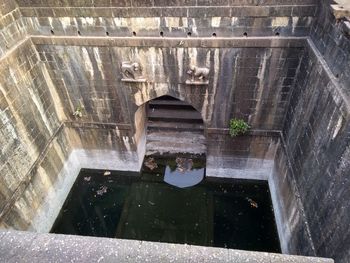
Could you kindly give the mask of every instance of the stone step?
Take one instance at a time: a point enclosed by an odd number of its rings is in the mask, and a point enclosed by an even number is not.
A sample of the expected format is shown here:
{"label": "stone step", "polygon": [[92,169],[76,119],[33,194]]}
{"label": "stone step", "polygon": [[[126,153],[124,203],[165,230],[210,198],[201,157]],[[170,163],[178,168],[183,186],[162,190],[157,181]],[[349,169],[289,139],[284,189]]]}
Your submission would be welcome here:
{"label": "stone step", "polygon": [[147,135],[147,139],[151,140],[156,141],[167,139],[171,141],[179,141],[179,138],[181,138],[181,141],[188,141],[199,142],[197,141],[205,142],[205,137],[203,133],[204,132],[197,132],[183,131],[185,132],[177,131],[162,131],[160,132],[149,132]]}
{"label": "stone step", "polygon": [[163,100],[158,99],[160,100],[154,100],[149,102],[148,106],[149,110],[150,111],[154,109],[173,109],[186,110],[195,111],[195,109],[189,104],[185,102],[178,100],[169,100],[161,99]]}
{"label": "stone step", "polygon": [[152,131],[147,134],[146,155],[158,153],[162,154],[169,153],[182,153],[201,154],[205,154],[206,150],[206,141],[205,137],[202,132],[190,132],[182,131],[184,132],[174,131]]}
{"label": "stone step", "polygon": [[154,120],[156,121],[148,121],[147,128],[149,132],[154,131],[203,131],[205,126],[201,123],[194,123],[174,122],[168,122],[160,121]]}
{"label": "stone step", "polygon": [[202,118],[200,113],[194,110],[178,109],[153,109],[148,111],[148,119],[151,121],[166,121],[181,122],[202,123]]}
{"label": "stone step", "polygon": [[149,102],[149,103],[150,108],[152,106],[186,106],[193,107],[187,103],[183,101],[177,100],[169,100],[163,99],[161,100],[153,100]]}

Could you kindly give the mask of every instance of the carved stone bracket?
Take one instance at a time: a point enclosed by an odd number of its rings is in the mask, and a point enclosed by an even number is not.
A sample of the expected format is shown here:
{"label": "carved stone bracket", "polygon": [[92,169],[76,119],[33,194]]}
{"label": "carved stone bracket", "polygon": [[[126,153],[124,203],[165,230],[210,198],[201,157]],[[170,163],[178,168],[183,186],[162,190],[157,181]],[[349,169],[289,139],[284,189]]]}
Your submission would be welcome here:
{"label": "carved stone bracket", "polygon": [[136,62],[132,62],[126,61],[127,62],[122,62],[121,69],[123,78],[120,80],[123,82],[133,82],[142,83],[148,81],[142,75],[142,68],[140,64]]}
{"label": "carved stone bracket", "polygon": [[209,68],[203,67],[198,67],[194,65],[191,65],[188,70],[187,73],[190,77],[190,78],[186,80],[186,84],[191,85],[208,85],[209,83],[209,78],[208,80],[209,72]]}

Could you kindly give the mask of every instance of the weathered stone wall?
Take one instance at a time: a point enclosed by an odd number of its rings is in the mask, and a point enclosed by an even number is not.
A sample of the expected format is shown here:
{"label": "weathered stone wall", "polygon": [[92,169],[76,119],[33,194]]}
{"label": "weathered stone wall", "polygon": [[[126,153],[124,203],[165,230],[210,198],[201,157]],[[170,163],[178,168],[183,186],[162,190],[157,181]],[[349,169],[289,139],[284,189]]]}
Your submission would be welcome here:
{"label": "weathered stone wall", "polygon": [[312,27],[309,47],[305,52],[295,86],[292,95],[283,131],[285,146],[279,149],[276,156],[276,172],[275,181],[280,191],[280,196],[285,200],[280,208],[283,219],[287,224],[283,231],[291,236],[290,250],[303,254],[333,257],[336,262],[346,262],[350,261],[349,232],[347,226],[349,222],[349,158],[349,114],[350,110],[349,101],[350,72],[349,68],[350,50],[350,38],[344,30],[344,23],[335,19],[330,8],[330,1],[321,1],[319,8],[319,14]]}
{"label": "weathered stone wall", "polygon": [[267,180],[273,171],[273,165],[277,147],[279,143],[279,139],[280,135],[278,131],[258,131],[260,130],[251,131],[245,135],[232,138],[229,134],[228,129],[208,129],[206,134],[207,144],[207,158],[206,175],[208,176],[232,178]]}
{"label": "weathered stone wall", "polygon": [[331,10],[330,5],[332,1],[328,0],[320,1],[319,13],[312,26],[310,36],[313,42],[321,54],[343,91],[348,94],[350,93],[350,69],[349,65],[350,55],[350,45],[349,22],[345,23],[347,19],[344,18],[336,20]]}
{"label": "weathered stone wall", "polygon": [[0,4],[0,58],[3,57],[6,52],[16,46],[20,41],[26,37],[26,27],[21,18],[21,14],[19,9],[15,1],[9,0],[3,0]]}
{"label": "weathered stone wall", "polygon": [[1,147],[0,156],[0,219],[4,225],[18,229],[25,229],[31,224],[31,220],[45,195],[45,191],[54,183],[59,171],[62,167],[69,149],[69,145],[61,134],[61,123],[59,119],[60,112],[57,111],[59,100],[48,74],[39,58],[34,46],[29,40],[7,52],[0,61],[0,143]]}
{"label": "weathered stone wall", "polygon": [[183,37],[190,31],[192,36],[211,37],[214,32],[217,36],[241,36],[245,33],[249,36],[273,36],[277,34],[283,36],[305,36],[309,34],[312,21],[316,11],[316,0],[290,0],[281,2],[277,0],[261,1],[242,0],[198,1],[194,0],[178,1],[139,0],[135,1],[111,1],[107,0],[97,1],[78,1],[74,0],[66,1],[32,1],[18,0],[21,12],[28,27],[28,32],[33,35],[67,35],[98,36],[132,36],[134,31],[139,36],[159,36],[162,31],[164,36]]}
{"label": "weathered stone wall", "polygon": [[[140,162],[143,156],[145,142],[141,140],[145,125],[135,126],[139,122],[136,114],[147,101],[163,95],[170,95],[190,103],[202,114],[206,129],[212,129],[207,135],[208,176],[238,177],[245,174],[246,178],[267,179],[271,172],[277,138],[268,133],[263,136],[249,136],[242,139],[232,140],[224,129],[228,127],[229,120],[234,117],[242,118],[249,122],[253,129],[270,130],[274,131],[282,128],[291,91],[303,51],[305,42],[280,39],[275,41],[254,39],[235,41],[212,40],[200,41],[183,39],[179,48],[179,40],[135,39],[127,39],[73,38],[69,40],[60,38],[52,38],[49,42],[44,37],[33,38],[41,59],[45,64],[61,99],[66,119],[63,120],[70,124],[76,131],[75,135],[82,143],[73,146],[84,149],[119,149],[127,155],[138,150]],[[123,77],[120,68],[123,61],[138,61],[142,66],[147,83],[127,83],[120,81]],[[185,83],[189,77],[187,72],[191,64],[210,68],[209,85],[192,86]],[[74,117],[73,113],[80,104],[84,109],[81,118]]]}
{"label": "weathered stone wall", "polygon": [[[224,42],[209,39],[207,42],[183,40],[180,48],[178,40],[131,40],[113,40],[93,38],[87,39],[78,38],[67,40],[56,38],[53,43],[43,38],[33,38],[41,59],[46,65],[51,78],[55,84],[64,106],[63,110],[69,121],[108,123],[115,123],[122,126],[129,125],[134,126],[135,113],[142,104],[157,97],[168,94],[186,101],[195,107],[201,113],[207,128],[226,128],[231,117],[243,118],[249,121],[254,129],[280,130],[282,126],[291,89],[304,47],[304,42],[284,40],[278,40],[273,43],[276,47],[270,48],[271,42],[264,43],[258,39]],[[125,83],[121,81],[122,76],[120,67],[123,61],[138,61],[142,66],[147,83]],[[210,68],[209,85],[195,86],[184,84],[189,77],[187,72],[191,64]],[[82,118],[75,118],[72,113],[80,104],[84,107]],[[229,45],[225,48],[219,48],[220,45]],[[202,45],[210,46],[207,48],[199,47]]]}
{"label": "weathered stone wall", "polygon": [[[295,222],[295,226],[292,230],[293,238],[304,232],[307,239],[295,240],[294,250],[302,254],[325,256],[332,257],[338,262],[349,262],[349,240],[350,233],[348,229],[349,220],[349,194],[350,184],[348,176],[350,167],[349,158],[350,127],[349,122],[349,98],[344,89],[344,82],[333,75],[331,68],[338,63],[334,60],[327,63],[310,40],[310,46],[304,56],[291,99],[283,133],[285,140],[285,151],[276,158],[288,160],[277,165],[278,172],[292,187],[302,205],[288,221]],[[301,218],[303,213],[305,218]]]}
{"label": "weathered stone wall", "polygon": [[270,176],[269,184],[273,202],[276,218],[276,222],[280,239],[282,251],[290,254],[315,255],[315,252],[312,247],[312,243],[302,203],[300,198],[299,189],[296,184],[292,173],[290,160],[288,155],[286,153],[286,148],[282,140],[276,150],[276,154],[274,160],[274,167]]}

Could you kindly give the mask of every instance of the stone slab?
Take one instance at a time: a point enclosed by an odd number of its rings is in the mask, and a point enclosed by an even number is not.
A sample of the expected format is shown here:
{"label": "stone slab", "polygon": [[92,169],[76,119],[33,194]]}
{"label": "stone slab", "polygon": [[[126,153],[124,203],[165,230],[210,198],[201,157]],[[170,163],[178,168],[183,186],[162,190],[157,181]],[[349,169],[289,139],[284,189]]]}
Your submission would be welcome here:
{"label": "stone slab", "polygon": [[12,231],[0,232],[0,262],[7,262],[84,262],[151,262],[231,262],[264,263],[278,262],[282,263],[286,262],[319,263],[333,263],[332,259],[305,257],[237,250],[176,244],[161,243],[130,240],[74,236],[69,235],[47,234],[40,234],[28,232]]}

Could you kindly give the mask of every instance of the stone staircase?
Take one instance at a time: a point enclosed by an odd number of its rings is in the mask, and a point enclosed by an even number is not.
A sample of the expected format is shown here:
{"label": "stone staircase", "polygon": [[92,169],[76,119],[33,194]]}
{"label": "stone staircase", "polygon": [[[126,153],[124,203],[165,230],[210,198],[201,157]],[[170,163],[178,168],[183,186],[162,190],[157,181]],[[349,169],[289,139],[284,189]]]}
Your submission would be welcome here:
{"label": "stone staircase", "polygon": [[146,154],[161,153],[159,154],[170,153],[181,153],[204,154],[206,149],[205,145],[204,128],[203,122],[200,113],[187,103],[168,96],[163,96],[149,102],[147,112],[148,119],[147,126],[147,137]]}

